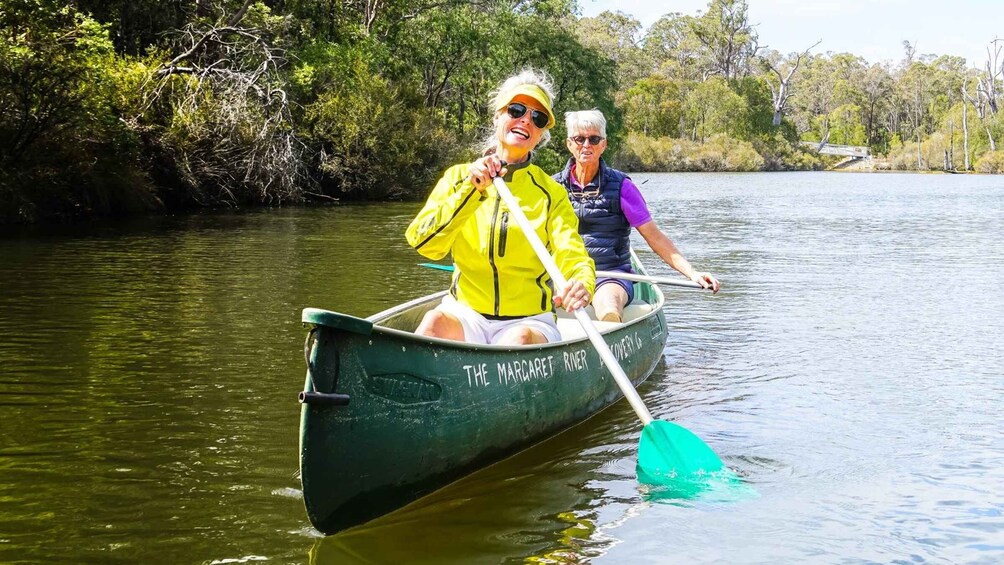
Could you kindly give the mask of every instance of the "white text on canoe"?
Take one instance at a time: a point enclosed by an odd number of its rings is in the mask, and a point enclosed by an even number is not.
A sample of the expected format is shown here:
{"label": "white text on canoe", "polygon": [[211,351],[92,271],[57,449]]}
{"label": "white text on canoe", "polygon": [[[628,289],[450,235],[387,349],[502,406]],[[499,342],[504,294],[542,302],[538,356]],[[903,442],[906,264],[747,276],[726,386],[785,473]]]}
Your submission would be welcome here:
{"label": "white text on canoe", "polygon": [[[483,363],[463,366],[470,388],[486,387],[493,384],[506,385],[513,385],[530,381],[551,378],[554,374],[554,355],[542,357],[501,362],[496,363],[493,375],[489,364]],[[611,351],[618,360],[623,361],[641,350],[644,343],[637,333],[631,333],[610,345]],[[561,352],[565,372],[589,371],[588,349]]]}

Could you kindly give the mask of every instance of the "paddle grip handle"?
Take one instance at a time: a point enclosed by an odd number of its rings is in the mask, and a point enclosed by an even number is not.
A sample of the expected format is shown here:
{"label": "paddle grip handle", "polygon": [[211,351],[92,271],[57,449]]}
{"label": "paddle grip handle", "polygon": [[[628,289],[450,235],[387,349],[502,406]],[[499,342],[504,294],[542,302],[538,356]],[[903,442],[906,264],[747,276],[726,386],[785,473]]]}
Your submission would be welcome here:
{"label": "paddle grip handle", "polygon": [[[643,424],[646,425],[653,420],[650,413],[621,367],[584,309],[574,310],[575,316],[623,393]],[[509,209],[511,215],[517,222],[537,256],[556,285],[557,289],[564,290],[569,283],[529,222],[509,188],[501,177],[494,177],[493,182],[499,194]]]}
{"label": "paddle grip handle", "polygon": [[298,396],[299,403],[320,406],[345,406],[349,404],[350,400],[350,395],[334,393],[324,393],[309,391],[301,391]]}

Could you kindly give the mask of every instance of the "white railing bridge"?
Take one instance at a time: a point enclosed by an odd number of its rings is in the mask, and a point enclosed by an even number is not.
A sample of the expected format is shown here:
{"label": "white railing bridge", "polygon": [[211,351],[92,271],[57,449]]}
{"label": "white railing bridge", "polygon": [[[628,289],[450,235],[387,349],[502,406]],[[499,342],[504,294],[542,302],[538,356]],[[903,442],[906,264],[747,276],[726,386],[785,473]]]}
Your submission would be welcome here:
{"label": "white railing bridge", "polygon": [[801,141],[802,145],[809,147],[822,154],[834,155],[850,157],[861,159],[869,157],[869,148],[866,146],[861,146],[839,145],[827,143],[821,144],[819,142],[807,141]]}

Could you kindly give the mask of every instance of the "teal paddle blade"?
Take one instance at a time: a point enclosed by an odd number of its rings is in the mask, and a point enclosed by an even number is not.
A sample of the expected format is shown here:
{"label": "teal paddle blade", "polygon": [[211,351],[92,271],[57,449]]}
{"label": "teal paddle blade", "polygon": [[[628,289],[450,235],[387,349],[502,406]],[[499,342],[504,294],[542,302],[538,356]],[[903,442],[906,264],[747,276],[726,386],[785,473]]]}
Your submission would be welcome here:
{"label": "teal paddle blade", "polygon": [[728,503],[758,497],[756,490],[749,486],[732,470],[725,466],[716,454],[701,440],[689,430],[670,422],[655,420],[643,428],[639,448],[637,471],[639,480],[649,486],[645,492],[646,501],[678,503],[682,500],[700,500],[706,502]]}
{"label": "teal paddle blade", "polygon": [[640,439],[637,468],[639,479],[650,484],[664,484],[668,482],[681,482],[698,480],[703,476],[721,471],[724,465],[716,454],[697,436],[681,426],[667,421],[653,420],[643,428]]}

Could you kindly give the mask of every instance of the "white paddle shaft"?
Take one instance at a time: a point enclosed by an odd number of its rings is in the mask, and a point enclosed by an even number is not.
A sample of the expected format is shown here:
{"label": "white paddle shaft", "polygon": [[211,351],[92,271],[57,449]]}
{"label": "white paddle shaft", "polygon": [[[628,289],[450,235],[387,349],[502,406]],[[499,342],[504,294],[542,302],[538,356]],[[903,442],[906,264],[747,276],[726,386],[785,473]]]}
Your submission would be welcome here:
{"label": "white paddle shaft", "polygon": [[[644,425],[648,425],[652,420],[652,416],[614,356],[584,309],[580,308],[574,311],[575,316],[624,395]],[[561,292],[568,286],[568,282],[561,272],[556,263],[525,216],[519,204],[502,178],[495,177],[493,182],[499,194],[507,206],[551,278],[554,282],[556,291]]]}
{"label": "white paddle shaft", "polygon": [[595,275],[599,278],[611,278],[651,283],[656,284],[662,284],[703,290],[704,288],[699,284],[689,280],[654,277],[631,273],[627,273],[616,271],[597,271]]}

